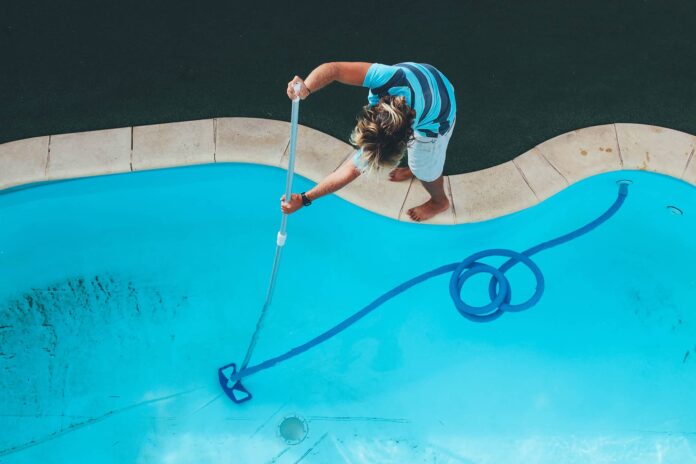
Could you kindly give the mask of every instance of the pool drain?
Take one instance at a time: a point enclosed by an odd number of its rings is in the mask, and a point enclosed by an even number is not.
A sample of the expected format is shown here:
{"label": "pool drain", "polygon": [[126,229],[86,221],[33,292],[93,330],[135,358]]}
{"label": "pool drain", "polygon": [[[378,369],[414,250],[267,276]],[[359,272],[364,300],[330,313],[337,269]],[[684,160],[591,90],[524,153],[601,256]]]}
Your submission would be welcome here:
{"label": "pool drain", "polygon": [[666,208],[668,211],[674,215],[680,216],[683,215],[683,211],[681,209],[676,206],[672,205],[668,205]]}
{"label": "pool drain", "polygon": [[292,415],[284,418],[279,425],[278,430],[280,437],[288,444],[293,445],[298,444],[306,438],[308,433],[308,427],[307,423],[303,418]]}

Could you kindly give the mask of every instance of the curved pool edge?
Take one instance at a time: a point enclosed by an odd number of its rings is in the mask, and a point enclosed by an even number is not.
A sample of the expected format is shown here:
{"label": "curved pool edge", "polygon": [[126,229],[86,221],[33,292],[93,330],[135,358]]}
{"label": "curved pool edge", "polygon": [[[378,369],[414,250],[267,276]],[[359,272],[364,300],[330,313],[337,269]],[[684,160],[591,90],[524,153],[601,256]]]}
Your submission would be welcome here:
{"label": "curved pool edge", "polygon": [[[131,127],[37,137],[0,144],[0,190],[48,181],[202,164],[225,163],[249,163],[286,168],[290,130],[288,122],[266,119],[230,117]],[[605,172],[624,170],[645,170],[662,174],[696,185],[696,136],[664,127],[629,123],[614,123],[577,129],[551,138],[512,160],[483,170],[445,177],[445,185],[452,207],[426,223],[447,225],[484,221],[513,213],[531,207],[583,179]],[[377,176],[363,176],[336,195],[367,210],[401,221],[410,222],[406,210],[426,200],[427,194],[418,181],[394,183]],[[305,126],[299,126],[296,172],[310,180],[318,181],[341,165],[353,153],[351,146],[327,134]]]}

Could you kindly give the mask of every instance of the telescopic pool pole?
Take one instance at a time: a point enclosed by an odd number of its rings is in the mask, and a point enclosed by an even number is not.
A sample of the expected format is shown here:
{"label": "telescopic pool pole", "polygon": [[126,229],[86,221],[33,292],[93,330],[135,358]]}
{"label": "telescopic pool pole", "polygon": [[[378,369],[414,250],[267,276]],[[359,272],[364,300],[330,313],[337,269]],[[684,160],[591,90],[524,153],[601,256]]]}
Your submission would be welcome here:
{"label": "telescopic pool pole", "polygon": [[[287,235],[286,231],[288,218],[288,214],[282,213],[280,228],[277,234],[275,255],[269,283],[264,304],[260,314],[253,334],[245,356],[240,368],[241,371],[248,366],[267,312],[272,300],[280,262],[282,251],[285,244]],[[291,197],[294,174],[299,113],[301,83],[296,83],[293,87],[296,97],[292,100],[291,119],[291,129],[289,149],[289,160],[286,179],[285,201],[290,201]],[[219,372],[221,385],[229,397],[237,402],[245,401],[251,398],[251,394],[238,382],[233,386],[227,385],[227,381],[223,384],[222,370],[230,366],[224,366]],[[234,392],[242,393],[243,397],[236,396]]]}

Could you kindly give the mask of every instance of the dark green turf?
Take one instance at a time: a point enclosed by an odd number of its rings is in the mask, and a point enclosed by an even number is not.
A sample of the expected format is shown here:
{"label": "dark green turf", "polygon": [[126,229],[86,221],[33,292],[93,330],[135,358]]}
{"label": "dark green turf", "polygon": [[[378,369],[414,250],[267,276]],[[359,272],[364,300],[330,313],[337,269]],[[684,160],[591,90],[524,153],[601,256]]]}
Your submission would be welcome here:
{"label": "dark green turf", "polygon": [[[412,60],[431,63],[447,74],[458,92],[458,120],[446,167],[448,174],[476,170],[509,160],[548,138],[579,127],[617,121],[657,124],[696,134],[696,2],[659,0],[495,1],[478,0],[442,2],[387,1],[335,2],[328,0],[266,3],[260,1],[188,2],[177,0],[88,2],[23,0],[3,3],[0,12],[0,142],[48,134],[224,116],[251,116],[288,120],[290,105],[283,92],[293,73],[305,74],[322,61],[359,60],[389,63]],[[301,122],[346,140],[366,90],[335,85],[311,97],[301,108]]]}

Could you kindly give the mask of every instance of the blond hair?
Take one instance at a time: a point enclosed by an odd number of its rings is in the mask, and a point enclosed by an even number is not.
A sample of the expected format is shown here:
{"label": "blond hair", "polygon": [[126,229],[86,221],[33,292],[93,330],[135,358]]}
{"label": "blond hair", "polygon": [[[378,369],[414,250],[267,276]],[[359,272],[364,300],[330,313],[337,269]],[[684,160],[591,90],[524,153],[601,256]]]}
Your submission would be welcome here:
{"label": "blond hair", "polygon": [[416,112],[407,105],[404,97],[384,96],[375,106],[365,106],[358,118],[356,126],[351,135],[350,142],[357,148],[362,149],[361,161],[364,167],[363,172],[374,172],[382,168],[396,166],[405,154],[408,144],[413,138],[413,130],[412,125]]}

